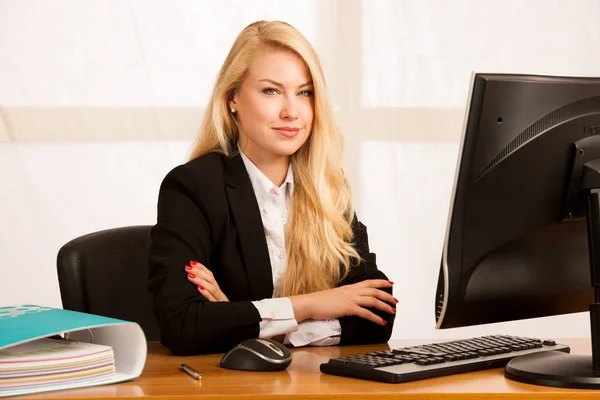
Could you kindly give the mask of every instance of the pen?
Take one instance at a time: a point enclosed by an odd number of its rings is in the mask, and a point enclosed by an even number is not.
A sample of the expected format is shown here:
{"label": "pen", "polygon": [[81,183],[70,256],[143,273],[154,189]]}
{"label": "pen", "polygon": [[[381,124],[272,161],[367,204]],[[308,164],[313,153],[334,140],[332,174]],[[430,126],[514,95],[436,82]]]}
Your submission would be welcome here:
{"label": "pen", "polygon": [[196,379],[202,379],[202,378],[201,374],[188,365],[186,364],[181,364],[181,368],[182,368],[184,372]]}

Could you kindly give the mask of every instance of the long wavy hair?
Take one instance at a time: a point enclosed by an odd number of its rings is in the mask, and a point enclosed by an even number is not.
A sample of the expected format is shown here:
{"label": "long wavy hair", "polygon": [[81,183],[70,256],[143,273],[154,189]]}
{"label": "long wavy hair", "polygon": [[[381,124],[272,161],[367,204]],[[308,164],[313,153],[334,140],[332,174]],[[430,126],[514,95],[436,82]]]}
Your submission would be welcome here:
{"label": "long wavy hair", "polygon": [[354,247],[351,223],[354,216],[354,208],[349,186],[342,169],[343,136],[334,119],[332,109],[327,94],[325,78],[317,55],[313,47],[300,32],[287,23],[278,21],[258,21],[247,26],[237,37],[220,70],[198,135],[191,151],[190,160],[210,152],[217,152],[230,156],[234,154],[239,136],[238,121],[228,108],[228,101],[248,75],[254,60],[267,51],[292,51],[303,59],[311,76],[314,89],[314,117],[312,130],[306,142],[290,159],[294,175],[294,187],[285,234],[287,265],[285,273],[275,289],[275,296],[288,296],[308,293],[333,288],[347,275],[349,269],[361,259]]}

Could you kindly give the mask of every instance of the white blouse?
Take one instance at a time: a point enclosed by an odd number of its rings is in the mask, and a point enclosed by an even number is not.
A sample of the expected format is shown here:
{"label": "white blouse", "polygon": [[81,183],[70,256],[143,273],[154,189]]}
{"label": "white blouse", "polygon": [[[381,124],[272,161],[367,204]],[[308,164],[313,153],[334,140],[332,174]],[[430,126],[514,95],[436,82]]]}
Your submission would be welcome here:
{"label": "white blouse", "polygon": [[[294,189],[293,173],[290,163],[284,183],[279,187],[273,184],[247,157],[240,149],[241,156],[251,181],[258,203],[264,228],[272,271],[273,287],[276,288],[286,270],[286,257],[284,229],[288,217],[292,194]],[[337,345],[340,341],[341,327],[338,319],[324,320],[306,320],[299,323],[295,320],[292,305],[290,299],[286,297],[265,299],[252,302],[258,310],[261,317],[259,338],[269,338],[283,334],[286,335],[284,343],[291,344],[296,347],[308,345],[319,346]]]}

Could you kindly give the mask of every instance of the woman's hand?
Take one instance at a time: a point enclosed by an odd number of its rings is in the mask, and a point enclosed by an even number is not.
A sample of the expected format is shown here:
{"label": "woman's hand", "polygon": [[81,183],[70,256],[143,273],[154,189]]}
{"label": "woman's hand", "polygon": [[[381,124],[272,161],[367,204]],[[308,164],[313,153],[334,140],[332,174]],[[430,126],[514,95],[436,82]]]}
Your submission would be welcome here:
{"label": "woman's hand", "polygon": [[189,281],[197,286],[198,290],[205,298],[211,302],[228,302],[229,300],[221,290],[211,271],[202,264],[195,261],[190,261],[190,265],[186,265],[185,269],[188,274],[187,277]]}
{"label": "woman's hand", "polygon": [[395,305],[398,301],[390,294],[378,288],[392,287],[393,283],[387,280],[376,279],[367,280],[350,285],[346,285],[328,290],[290,297],[294,311],[295,317],[298,322],[307,319],[324,320],[337,318],[345,316],[358,316],[369,320],[381,325],[387,325],[386,321],[365,307],[375,308],[392,314],[396,312]]}

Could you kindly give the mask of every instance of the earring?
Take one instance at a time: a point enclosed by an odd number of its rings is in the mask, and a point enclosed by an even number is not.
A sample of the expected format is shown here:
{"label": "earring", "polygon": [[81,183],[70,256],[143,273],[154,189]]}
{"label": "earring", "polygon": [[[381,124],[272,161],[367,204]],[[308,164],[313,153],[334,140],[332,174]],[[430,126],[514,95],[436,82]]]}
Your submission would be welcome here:
{"label": "earring", "polygon": [[229,109],[231,110],[231,113],[236,113],[236,109],[234,108]]}

